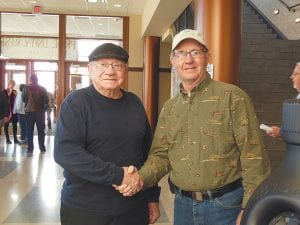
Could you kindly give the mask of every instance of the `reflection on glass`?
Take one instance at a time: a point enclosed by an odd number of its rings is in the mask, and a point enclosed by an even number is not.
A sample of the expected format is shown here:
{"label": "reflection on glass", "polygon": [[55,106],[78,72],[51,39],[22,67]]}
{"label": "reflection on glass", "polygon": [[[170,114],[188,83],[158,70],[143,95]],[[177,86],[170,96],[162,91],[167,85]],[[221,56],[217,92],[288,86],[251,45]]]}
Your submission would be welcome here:
{"label": "reflection on glass", "polygon": [[123,47],[123,42],[120,40],[98,40],[80,39],[76,40],[72,39],[68,39],[66,43],[69,43],[66,48],[66,59],[72,61],[76,61],[87,62],[88,60],[88,55],[98,46],[105,43],[112,43],[120,46]]}
{"label": "reflection on glass", "polygon": [[82,66],[72,64],[70,68],[70,91],[71,91],[89,86],[90,84],[90,80],[87,68]]}
{"label": "reflection on glass", "polygon": [[86,16],[66,16],[66,34],[68,38],[72,37],[73,38],[86,38],[115,40],[119,40],[123,39],[123,17],[108,17]]}

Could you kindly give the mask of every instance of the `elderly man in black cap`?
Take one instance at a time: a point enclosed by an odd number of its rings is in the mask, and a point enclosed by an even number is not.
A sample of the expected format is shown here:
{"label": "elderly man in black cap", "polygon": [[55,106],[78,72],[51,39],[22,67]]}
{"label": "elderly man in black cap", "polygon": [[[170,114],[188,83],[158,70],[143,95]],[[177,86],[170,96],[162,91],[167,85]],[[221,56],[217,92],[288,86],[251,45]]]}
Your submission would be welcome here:
{"label": "elderly man in black cap", "polygon": [[65,181],[62,188],[61,197],[61,225],[145,225],[155,223],[159,216],[159,209],[158,202],[160,190],[158,186],[139,193],[132,197],[124,197],[112,187],[124,183],[131,183],[133,187],[138,185],[136,181],[139,175],[135,173],[130,174],[129,164],[140,168],[146,160],[152,139],[151,131],[142,102],[135,94],[125,91],[121,87],[127,73],[128,53],[122,48],[114,44],[106,43],[96,48],[89,56],[88,70],[92,81],[92,86],[74,91],[67,96],[60,109],[55,137],[54,156],[56,162],[64,168]]}
{"label": "elderly man in black cap", "polygon": [[30,84],[25,86],[22,95],[22,99],[25,103],[25,108],[27,127],[27,135],[28,141],[27,156],[30,157],[33,155],[34,146],[33,141],[34,133],[34,129],[35,123],[37,127],[39,148],[41,153],[45,153],[46,149],[44,144],[45,138],[45,113],[46,105],[48,105],[48,98],[47,94],[46,89],[38,84],[38,78],[34,73],[30,78]]}

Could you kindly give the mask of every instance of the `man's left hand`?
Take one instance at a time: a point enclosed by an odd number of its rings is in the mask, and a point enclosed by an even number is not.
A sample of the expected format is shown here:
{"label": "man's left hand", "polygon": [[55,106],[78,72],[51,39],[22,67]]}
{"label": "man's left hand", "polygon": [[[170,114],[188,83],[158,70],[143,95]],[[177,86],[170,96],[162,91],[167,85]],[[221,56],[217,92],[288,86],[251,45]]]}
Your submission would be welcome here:
{"label": "man's left hand", "polygon": [[157,202],[151,202],[149,203],[148,203],[149,219],[149,224],[154,224],[160,216],[160,214],[159,203]]}

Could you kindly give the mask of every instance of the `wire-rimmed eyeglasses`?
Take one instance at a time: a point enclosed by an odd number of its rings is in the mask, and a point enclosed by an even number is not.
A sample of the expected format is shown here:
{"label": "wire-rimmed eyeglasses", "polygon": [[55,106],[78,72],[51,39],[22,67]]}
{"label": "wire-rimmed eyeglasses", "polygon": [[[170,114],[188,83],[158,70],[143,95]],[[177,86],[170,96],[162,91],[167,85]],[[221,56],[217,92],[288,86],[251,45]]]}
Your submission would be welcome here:
{"label": "wire-rimmed eyeglasses", "polygon": [[294,77],[300,75],[300,73],[293,73],[293,75],[292,73],[290,77]]}
{"label": "wire-rimmed eyeglasses", "polygon": [[172,54],[172,56],[176,58],[181,60],[186,59],[188,55],[191,55],[192,58],[196,58],[201,56],[207,52],[207,50],[203,49],[193,49],[193,50],[186,52],[188,51],[174,51]]}
{"label": "wire-rimmed eyeglasses", "polygon": [[91,64],[98,70],[103,71],[104,71],[108,69],[109,67],[110,65],[114,71],[121,71],[125,66],[125,64],[123,63],[99,63],[95,62]]}

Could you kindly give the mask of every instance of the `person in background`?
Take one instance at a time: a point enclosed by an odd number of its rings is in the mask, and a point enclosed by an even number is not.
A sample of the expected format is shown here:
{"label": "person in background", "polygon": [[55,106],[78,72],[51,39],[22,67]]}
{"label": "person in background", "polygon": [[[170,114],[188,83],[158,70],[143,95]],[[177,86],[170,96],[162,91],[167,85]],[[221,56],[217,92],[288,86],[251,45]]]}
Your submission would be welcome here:
{"label": "person in background", "polygon": [[139,171],[141,178],[140,185],[130,184],[117,187],[125,196],[130,196],[139,190],[142,186],[146,188],[154,185],[163,177],[169,173],[170,190],[175,193],[174,208],[174,225],[232,225],[239,224],[245,206],[250,196],[256,188],[270,173],[270,165],[260,132],[252,101],[244,91],[234,85],[212,80],[210,76],[206,70],[209,58],[208,49],[201,33],[195,30],[186,29],[174,36],[170,58],[172,64],[181,81],[179,93],[165,103],[161,111],[150,151],[147,160]]}
{"label": "person in background", "polygon": [[26,128],[25,110],[25,104],[22,99],[23,89],[24,91],[25,84],[20,84],[19,87],[19,91],[15,100],[14,109],[14,113],[17,114],[20,129],[20,133],[21,143],[24,144],[27,142]]}
{"label": "person in background", "polygon": [[22,99],[25,103],[25,108],[27,123],[27,139],[28,145],[27,152],[27,156],[30,157],[32,156],[34,148],[33,140],[34,134],[34,129],[35,123],[37,127],[38,137],[39,148],[41,153],[45,153],[46,149],[44,144],[45,136],[45,111],[49,102],[47,94],[46,89],[38,84],[38,77],[35,75],[31,75],[30,80],[30,84],[25,86],[22,97]]}
{"label": "person in background", "polygon": [[3,92],[4,91],[0,91],[0,131],[2,127],[2,126],[8,122],[9,114],[9,104],[7,99]]}
{"label": "person in background", "polygon": [[14,91],[15,84],[16,84],[14,80],[9,80],[8,82],[7,89],[3,91],[8,100],[9,108],[9,120],[8,122],[4,124],[4,130],[6,137],[6,142],[7,144],[11,144],[12,142],[10,141],[9,132],[9,125],[10,121],[12,123],[13,131],[14,142],[15,144],[19,144],[19,142],[17,138],[17,125],[18,121],[17,114],[16,114],[13,112],[15,101],[17,95],[17,91],[15,89]]}
{"label": "person in background", "polygon": [[[290,77],[293,83],[293,87],[297,90],[298,94],[297,93],[296,99],[300,99],[300,62],[297,62],[294,68],[293,72]],[[266,133],[270,136],[274,138],[276,138],[280,139],[281,137],[281,127],[277,126],[271,126],[272,129],[270,131],[266,131]]]}
{"label": "person in background", "polygon": [[121,88],[128,71],[128,53],[118,45],[107,43],[97,47],[89,56],[88,71],[92,82],[91,86],[73,91],[66,97],[61,106],[55,132],[54,157],[55,161],[64,168],[64,175],[65,179],[61,194],[61,225],[146,225],[155,223],[159,216],[159,196],[160,190],[157,185],[153,188],[143,191],[132,197],[125,198],[112,186],[138,180],[138,173],[130,173],[128,166],[132,164],[138,168],[142,166],[147,157],[152,139],[152,132],[143,105],[138,96]]}
{"label": "person in background", "polygon": [[54,96],[51,92],[47,92],[47,97],[48,95],[49,102],[48,106],[46,110],[46,114],[47,126],[50,131],[52,128],[51,113],[52,111],[55,107],[55,100]]}

